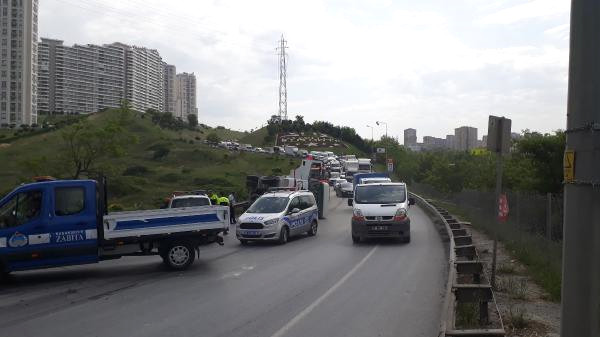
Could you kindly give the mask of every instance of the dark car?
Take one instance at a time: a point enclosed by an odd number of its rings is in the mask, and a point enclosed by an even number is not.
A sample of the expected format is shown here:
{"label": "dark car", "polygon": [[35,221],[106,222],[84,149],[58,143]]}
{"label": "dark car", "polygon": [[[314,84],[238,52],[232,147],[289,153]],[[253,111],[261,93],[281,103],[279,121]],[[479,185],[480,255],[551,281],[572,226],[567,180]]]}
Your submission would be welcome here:
{"label": "dark car", "polygon": [[336,189],[336,196],[344,198],[352,198],[353,196],[353,184],[349,182],[341,182]]}

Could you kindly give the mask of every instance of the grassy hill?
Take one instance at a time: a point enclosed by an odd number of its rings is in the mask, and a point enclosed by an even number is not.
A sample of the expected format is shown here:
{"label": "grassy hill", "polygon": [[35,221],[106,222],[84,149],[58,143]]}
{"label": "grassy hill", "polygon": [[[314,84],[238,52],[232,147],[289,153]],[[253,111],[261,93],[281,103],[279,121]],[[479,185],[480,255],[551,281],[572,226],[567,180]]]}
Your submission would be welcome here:
{"label": "grassy hill", "polygon": [[[136,140],[127,143],[123,148],[124,156],[108,157],[99,162],[98,166],[109,178],[109,202],[125,209],[145,209],[158,207],[164,199],[174,190],[212,189],[226,193],[233,191],[237,193],[239,199],[246,198],[245,177],[249,174],[271,174],[285,173],[299,164],[299,160],[248,153],[232,153],[219,149],[211,148],[201,143],[208,133],[208,129],[175,131],[159,128],[148,118],[143,118],[139,115],[134,115],[123,125],[127,135],[132,136]],[[58,178],[69,178],[73,170],[66,149],[62,134],[74,126],[66,126],[59,130],[18,138],[7,144],[0,145],[0,162],[3,163],[0,172],[0,194],[4,194],[22,182],[30,182],[32,177],[38,175],[51,175]],[[88,121],[95,126],[105,125],[118,116],[119,110],[110,110],[87,117]],[[213,128],[222,138],[239,137],[241,133],[225,129]],[[157,149],[168,149],[168,154],[160,159],[154,159]]]}
{"label": "grassy hill", "polygon": [[254,146],[272,146],[275,144],[271,143],[269,144],[265,143],[265,138],[268,134],[266,126],[258,129],[251,133],[246,134],[244,137],[240,138],[240,143],[246,144],[250,144]]}

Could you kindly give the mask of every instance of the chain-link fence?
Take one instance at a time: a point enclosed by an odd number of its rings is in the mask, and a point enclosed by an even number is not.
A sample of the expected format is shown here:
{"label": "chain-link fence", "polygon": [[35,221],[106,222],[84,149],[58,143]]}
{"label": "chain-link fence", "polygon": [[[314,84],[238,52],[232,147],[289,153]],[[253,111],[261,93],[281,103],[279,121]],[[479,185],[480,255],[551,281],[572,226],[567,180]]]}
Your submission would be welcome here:
{"label": "chain-link fence", "polygon": [[451,194],[441,193],[429,185],[414,183],[409,186],[409,190],[425,197],[434,199],[445,203],[444,207],[459,217],[466,218],[472,222],[474,226],[479,228],[502,241],[511,254],[527,266],[537,282],[556,299],[560,298],[561,284],[562,256],[563,199],[562,195],[542,195],[533,193],[513,192],[506,193],[509,205],[509,212],[508,221],[501,223],[496,223],[498,208],[494,192],[469,190]]}
{"label": "chain-link fence", "polygon": [[[528,192],[510,192],[506,193],[509,206],[509,214],[507,222],[502,225],[511,228],[512,230],[537,235],[548,240],[558,242],[562,241],[563,231],[563,194],[540,194]],[[413,183],[410,187],[416,193],[420,193],[427,197],[449,202],[455,204],[461,209],[469,213],[470,217],[484,223],[494,224],[498,208],[494,191],[463,190],[457,193],[441,193],[428,184]]]}

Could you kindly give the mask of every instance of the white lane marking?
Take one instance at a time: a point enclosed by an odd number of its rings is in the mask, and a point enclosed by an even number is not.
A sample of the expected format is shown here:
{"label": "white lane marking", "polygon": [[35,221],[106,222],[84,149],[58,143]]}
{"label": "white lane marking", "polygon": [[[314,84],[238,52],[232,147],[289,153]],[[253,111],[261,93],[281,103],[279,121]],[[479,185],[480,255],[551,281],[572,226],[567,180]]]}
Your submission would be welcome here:
{"label": "white lane marking", "polygon": [[271,337],[281,337],[300,321],[309,314],[322,302],[328,297],[349,279],[373,254],[378,246],[376,245],[367,255],[346,274],[322,295],[298,314],[293,318],[286,324],[272,335]]}
{"label": "white lane marking", "polygon": [[241,267],[241,270],[232,271],[225,274],[220,278],[221,280],[225,279],[234,278],[238,278],[243,274],[256,268],[254,267],[256,266],[247,266],[245,265]]}

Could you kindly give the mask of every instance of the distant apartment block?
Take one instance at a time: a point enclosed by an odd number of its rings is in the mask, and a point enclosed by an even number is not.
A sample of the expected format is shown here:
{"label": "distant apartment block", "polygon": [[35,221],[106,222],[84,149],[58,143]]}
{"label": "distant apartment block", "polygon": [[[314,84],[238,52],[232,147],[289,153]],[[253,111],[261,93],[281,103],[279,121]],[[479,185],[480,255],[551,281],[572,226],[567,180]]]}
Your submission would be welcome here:
{"label": "distant apartment block", "polygon": [[175,115],[176,89],[176,67],[163,62],[163,90],[164,96],[163,107],[164,111]]}
{"label": "distant apartment block", "polygon": [[118,107],[121,101],[125,96],[125,67],[126,47],[119,45],[83,45],[65,46],[61,40],[42,38],[39,47],[40,51],[39,60],[39,97],[38,112],[45,114],[59,113],[64,114],[84,114],[96,112],[104,108]]}
{"label": "distant apartment block", "polygon": [[478,146],[477,139],[478,141],[477,132],[477,128],[466,126],[461,126],[463,127],[456,128],[455,131],[456,150],[461,151],[468,151],[477,147]]}
{"label": "distant apartment block", "polygon": [[175,106],[175,116],[184,120],[187,120],[187,116],[191,114],[197,115],[198,113],[196,105],[196,78],[194,73],[182,73],[176,75],[176,87],[175,91],[176,95]]}
{"label": "distant apartment block", "polygon": [[409,128],[404,130],[404,146],[408,147],[411,146],[416,146],[417,142],[417,130],[415,129]]}
{"label": "distant apartment block", "polygon": [[114,46],[123,46],[126,50],[126,98],[129,102],[134,110],[145,112],[148,109],[154,109],[159,111],[163,111],[164,94],[163,93],[163,64],[162,59],[157,50],[143,47],[133,46],[129,46],[119,43],[113,43]]}
{"label": "distant apartment block", "polygon": [[456,139],[455,135],[446,135],[445,144],[445,148],[452,150],[454,150],[456,147]]}
{"label": "distant apartment block", "polygon": [[37,123],[37,85],[38,81],[37,74],[38,48],[37,44],[38,36],[38,0],[26,0],[12,1],[3,0],[0,4],[0,126],[15,125],[29,125]]}
{"label": "distant apartment block", "polygon": [[134,110],[143,111],[151,108],[160,111],[164,111],[165,99],[163,62],[157,50],[117,43],[101,45],[81,45],[65,46],[61,40],[42,38],[40,49],[39,71],[40,75],[40,103],[38,109],[39,113],[83,114],[96,112],[104,108],[118,107],[122,99],[127,99]]}
{"label": "distant apartment block", "polygon": [[429,136],[424,136],[423,139],[423,143],[422,145],[424,150],[431,150],[442,149],[446,147],[446,144],[445,139]]}

